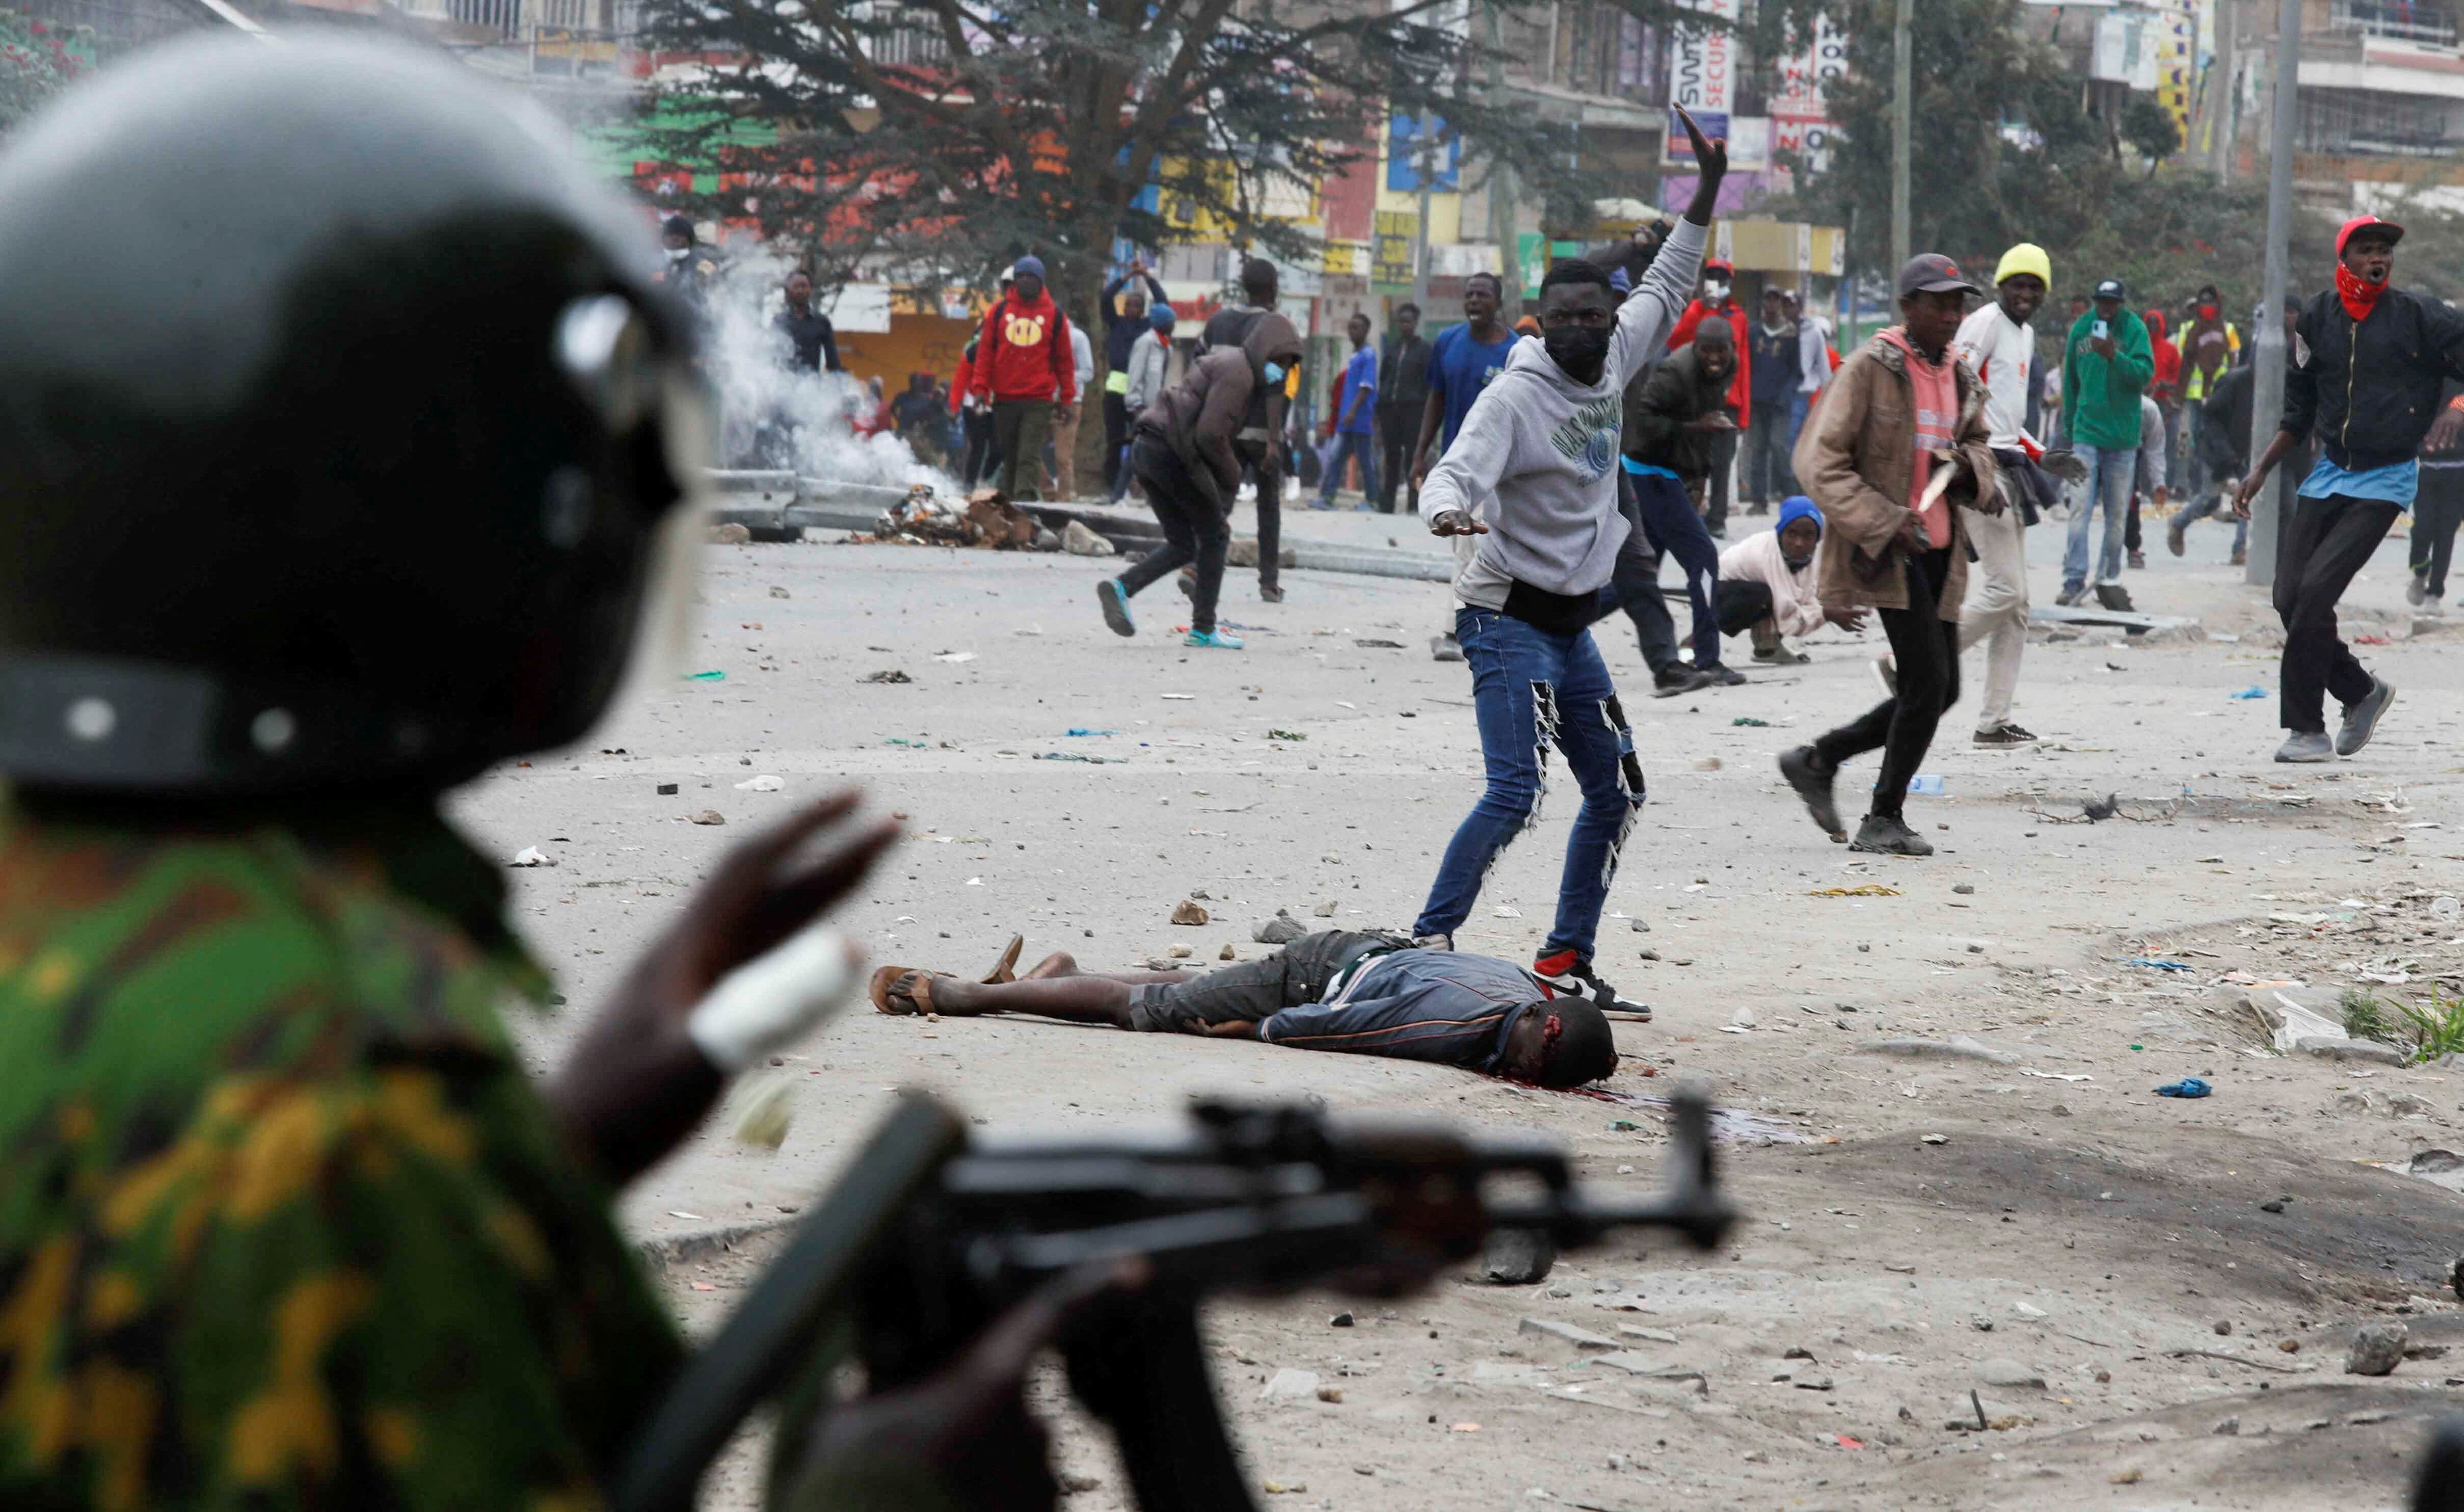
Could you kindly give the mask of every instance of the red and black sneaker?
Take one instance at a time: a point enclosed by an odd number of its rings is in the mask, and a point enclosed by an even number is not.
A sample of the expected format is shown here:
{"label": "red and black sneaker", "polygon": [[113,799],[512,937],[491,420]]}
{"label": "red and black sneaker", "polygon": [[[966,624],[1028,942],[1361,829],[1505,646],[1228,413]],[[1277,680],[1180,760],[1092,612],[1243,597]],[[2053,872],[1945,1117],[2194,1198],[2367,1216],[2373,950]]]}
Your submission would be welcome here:
{"label": "red and black sneaker", "polygon": [[1562,995],[1582,998],[1604,1010],[1615,1009],[1648,1020],[1652,1012],[1647,1004],[1624,998],[1616,989],[1598,976],[1591,961],[1578,958],[1571,949],[1536,959],[1529,970],[1547,986]]}

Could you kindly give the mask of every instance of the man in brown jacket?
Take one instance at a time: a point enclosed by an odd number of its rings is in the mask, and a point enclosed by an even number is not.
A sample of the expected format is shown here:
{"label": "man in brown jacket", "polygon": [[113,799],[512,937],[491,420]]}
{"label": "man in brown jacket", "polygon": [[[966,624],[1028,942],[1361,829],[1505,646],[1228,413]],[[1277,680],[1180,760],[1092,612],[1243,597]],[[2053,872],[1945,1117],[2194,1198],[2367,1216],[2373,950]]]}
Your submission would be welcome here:
{"label": "man in brown jacket", "polygon": [[1845,838],[1833,797],[1833,782],[1843,761],[1878,747],[1884,752],[1870,804],[1851,849],[1914,856],[1933,849],[1903,820],[1903,799],[1943,713],[1958,700],[1957,625],[1966,588],[1968,554],[1962,508],[1995,514],[2002,509],[1980,379],[1950,348],[1964,312],[1963,295],[1982,293],[1947,256],[1923,254],[1903,265],[1897,281],[1903,324],[1881,331],[1839,368],[1795,449],[1793,465],[1826,520],[1817,589],[1824,609],[1871,608],[1879,611],[1897,667],[1885,700],[1863,715],[1780,757],[1778,766],[1820,827],[1836,840]]}
{"label": "man in brown jacket", "polygon": [[1252,323],[1242,345],[1214,346],[1189,367],[1182,380],[1139,412],[1132,433],[1131,466],[1163,529],[1166,544],[1114,578],[1097,584],[1097,598],[1108,626],[1123,636],[1136,633],[1127,600],[1150,584],[1194,562],[1189,646],[1239,650],[1244,642],[1218,629],[1215,613],[1229,545],[1228,515],[1242,467],[1234,446],[1255,396],[1263,393],[1270,434],[1282,428],[1287,376],[1300,365],[1303,343],[1288,319],[1268,312]]}

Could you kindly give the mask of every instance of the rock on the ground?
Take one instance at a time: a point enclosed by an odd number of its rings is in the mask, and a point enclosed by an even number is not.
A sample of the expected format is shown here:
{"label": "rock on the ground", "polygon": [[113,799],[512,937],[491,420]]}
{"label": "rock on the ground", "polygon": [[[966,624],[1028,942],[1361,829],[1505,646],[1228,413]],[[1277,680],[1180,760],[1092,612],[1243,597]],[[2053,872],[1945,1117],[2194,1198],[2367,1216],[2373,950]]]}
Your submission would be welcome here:
{"label": "rock on the ground", "polygon": [[1499,1230],[1489,1236],[1484,1253],[1483,1279],[1493,1284],[1533,1284],[1545,1279],[1553,1267],[1557,1249],[1548,1234],[1529,1230]]}
{"label": "rock on the ground", "polygon": [[2013,1054],[1995,1049],[1969,1036],[1963,1035],[1947,1041],[1907,1037],[1883,1038],[1864,1041],[1858,1048],[1861,1053],[1921,1057],[1973,1058],[2004,1065],[2015,1064],[2020,1057]]}
{"label": "rock on the ground", "polygon": [[1256,567],[1259,558],[1259,544],[1255,536],[1234,536],[1227,550],[1226,565],[1231,567]]}
{"label": "rock on the ground", "polygon": [[1978,1367],[1978,1379],[1985,1385],[2004,1389],[2024,1389],[2042,1390],[2047,1384],[2040,1373],[2018,1362],[2008,1358],[1996,1357],[1983,1361]]}
{"label": "rock on the ground", "polygon": [[1175,906],[1170,915],[1171,923],[1179,925],[1202,925],[1208,923],[1210,916],[1203,906],[1193,901],[1185,899]]}
{"label": "rock on the ground", "polygon": [[1280,945],[1300,938],[1310,932],[1309,927],[1293,918],[1286,910],[1279,910],[1275,917],[1259,923],[1252,927],[1253,942],[1273,945]]}
{"label": "rock on the ground", "polygon": [[710,527],[708,539],[712,545],[745,545],[751,542],[751,530],[741,523],[728,523]]}
{"label": "rock on the ground", "polygon": [[2314,1055],[2332,1059],[2364,1061],[2397,1066],[2405,1065],[2408,1057],[2395,1047],[2372,1040],[2343,1037],[2305,1036],[2296,1040],[2293,1047],[2297,1053]]}
{"label": "rock on the ground", "polygon": [[2347,1373],[2374,1376],[2389,1375],[2403,1359],[2409,1329],[2402,1323],[2376,1323],[2363,1325],[2356,1330],[2347,1352],[2345,1367]]}
{"label": "rock on the ground", "polygon": [[1613,1350],[1623,1347],[1617,1341],[1580,1326],[1551,1320],[1528,1318],[1519,1321],[1518,1332],[1547,1337],[1583,1348]]}
{"label": "rock on the ground", "polygon": [[1113,544],[1095,532],[1080,521],[1072,520],[1068,523],[1063,536],[1063,548],[1070,554],[1091,557],[1109,557],[1117,553]]}
{"label": "rock on the ground", "polygon": [[1321,1378],[1314,1372],[1293,1368],[1278,1369],[1268,1381],[1259,1396],[1261,1401],[1315,1400]]}
{"label": "rock on the ground", "polygon": [[1064,543],[1061,535],[1046,527],[1040,527],[1033,538],[1031,545],[1033,550],[1040,552],[1057,552],[1063,549]]}

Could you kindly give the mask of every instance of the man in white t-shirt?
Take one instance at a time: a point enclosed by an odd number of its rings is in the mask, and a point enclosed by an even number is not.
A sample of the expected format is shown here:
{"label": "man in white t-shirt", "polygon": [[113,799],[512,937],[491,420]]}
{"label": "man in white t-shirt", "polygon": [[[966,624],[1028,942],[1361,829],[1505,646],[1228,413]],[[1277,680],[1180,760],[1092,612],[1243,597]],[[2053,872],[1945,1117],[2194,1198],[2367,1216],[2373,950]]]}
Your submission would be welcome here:
{"label": "man in white t-shirt", "polygon": [[2003,496],[2013,507],[1968,522],[1980,568],[1961,613],[1958,643],[1961,654],[1982,640],[1989,644],[1985,689],[1973,744],[1981,748],[2011,748],[2034,743],[2037,738],[2010,718],[2029,621],[2024,536],[2027,513],[2015,503],[2029,493],[2012,474],[2044,453],[2023,425],[2029,387],[2035,371],[2035,334],[2029,322],[2048,293],[2051,274],[2048,255],[2035,244],[2020,243],[2004,254],[1995,272],[1997,299],[1966,316],[1952,346],[1976,371],[1987,390],[1985,414],[2003,475]]}

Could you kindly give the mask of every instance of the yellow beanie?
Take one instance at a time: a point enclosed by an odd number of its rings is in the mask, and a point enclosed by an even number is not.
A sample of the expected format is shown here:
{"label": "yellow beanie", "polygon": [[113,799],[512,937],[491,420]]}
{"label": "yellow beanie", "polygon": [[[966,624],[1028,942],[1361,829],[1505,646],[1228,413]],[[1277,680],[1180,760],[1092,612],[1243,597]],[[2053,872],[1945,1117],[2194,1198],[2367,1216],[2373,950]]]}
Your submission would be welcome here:
{"label": "yellow beanie", "polygon": [[2050,289],[2053,282],[2048,256],[2040,246],[2023,242],[2013,247],[2004,254],[1995,271],[1993,282],[1997,285],[2014,275],[2027,274],[2037,278]]}

